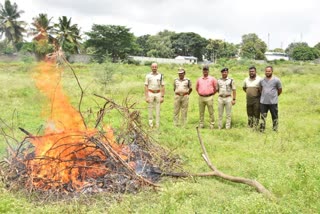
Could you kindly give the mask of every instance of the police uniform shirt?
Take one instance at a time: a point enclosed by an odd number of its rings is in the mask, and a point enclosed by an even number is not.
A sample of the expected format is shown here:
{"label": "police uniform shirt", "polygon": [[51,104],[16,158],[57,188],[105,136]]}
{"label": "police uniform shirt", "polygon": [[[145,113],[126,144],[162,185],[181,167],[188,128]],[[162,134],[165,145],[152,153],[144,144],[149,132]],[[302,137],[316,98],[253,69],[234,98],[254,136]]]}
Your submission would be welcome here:
{"label": "police uniform shirt", "polygon": [[177,93],[181,93],[183,94],[188,93],[190,88],[191,88],[191,81],[189,79],[185,78],[182,80],[181,80],[178,78],[177,77],[174,81],[174,92]]}
{"label": "police uniform shirt", "polygon": [[152,72],[148,74],[147,73],[145,80],[145,85],[147,85],[149,90],[160,90],[161,86],[164,86],[164,79],[162,74],[158,73],[155,76]]}
{"label": "police uniform shirt", "polygon": [[232,91],[235,90],[236,90],[235,84],[233,79],[228,77],[225,79],[222,78],[218,79],[218,88],[219,96],[226,96],[231,95]]}

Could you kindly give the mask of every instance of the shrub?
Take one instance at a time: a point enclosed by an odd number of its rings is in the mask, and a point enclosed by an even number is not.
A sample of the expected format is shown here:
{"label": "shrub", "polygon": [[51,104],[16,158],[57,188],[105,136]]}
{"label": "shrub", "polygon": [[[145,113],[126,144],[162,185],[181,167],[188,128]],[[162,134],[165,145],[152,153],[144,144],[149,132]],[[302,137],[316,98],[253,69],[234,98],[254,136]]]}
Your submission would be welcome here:
{"label": "shrub", "polygon": [[98,66],[94,69],[96,69],[95,76],[96,81],[101,84],[102,84],[106,89],[108,85],[110,85],[113,79],[113,77],[117,69],[117,64],[115,64],[110,62],[106,62],[101,65]]}
{"label": "shrub", "polygon": [[145,61],[142,63],[146,66],[152,66],[150,65],[154,62],[152,61]]}

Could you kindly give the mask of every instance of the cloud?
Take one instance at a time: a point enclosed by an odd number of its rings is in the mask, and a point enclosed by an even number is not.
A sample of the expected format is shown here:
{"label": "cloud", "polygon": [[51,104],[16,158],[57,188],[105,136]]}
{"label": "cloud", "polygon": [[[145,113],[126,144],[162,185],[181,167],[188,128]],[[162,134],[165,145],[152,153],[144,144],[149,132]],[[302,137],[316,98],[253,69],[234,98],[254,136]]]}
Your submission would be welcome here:
{"label": "cloud", "polygon": [[165,29],[171,30],[177,32],[195,32],[206,38],[212,38],[223,39],[229,42],[237,43],[241,42],[241,36],[248,33],[255,33],[267,43],[269,41],[271,48],[286,46],[291,42],[303,40],[308,40],[309,45],[314,45],[320,41],[320,34],[317,25],[320,21],[318,14],[320,10],[320,3],[315,0],[281,0],[283,1],[275,0],[244,0],[240,1],[232,0],[187,0],[183,1],[155,0],[137,0],[133,1],[127,0],[79,0],[75,1],[67,0],[33,0],[31,5],[28,1],[22,0],[11,1],[17,2],[19,8],[26,11],[25,17],[29,17],[26,21],[31,22],[31,18],[41,13],[46,13],[56,19],[63,15],[72,17],[72,21],[82,27],[83,31],[90,31],[92,24],[106,24],[123,25],[129,28],[137,36],[148,34],[154,34]]}

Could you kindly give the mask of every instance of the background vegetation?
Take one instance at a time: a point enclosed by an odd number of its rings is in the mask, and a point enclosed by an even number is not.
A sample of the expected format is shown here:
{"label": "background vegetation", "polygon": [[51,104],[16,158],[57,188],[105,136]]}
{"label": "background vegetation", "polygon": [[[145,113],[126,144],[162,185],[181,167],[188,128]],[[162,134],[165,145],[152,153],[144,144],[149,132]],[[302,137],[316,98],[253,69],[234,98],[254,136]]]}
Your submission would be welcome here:
{"label": "background vegetation", "polygon": [[[185,179],[163,178],[160,190],[145,189],[137,194],[111,195],[107,194],[85,195],[68,200],[40,202],[35,195],[27,196],[22,192],[9,192],[0,182],[0,213],[145,213],[215,213],[220,212],[239,213],[320,213],[320,179],[319,157],[320,141],[320,123],[319,119],[320,105],[319,65],[303,63],[274,62],[274,74],[280,78],[283,84],[283,92],[279,100],[279,116],[280,120],[278,133],[272,132],[270,115],[268,115],[267,128],[264,134],[248,129],[245,105],[245,95],[241,88],[243,79],[248,75],[248,68],[253,63],[249,61],[218,60],[218,64],[211,65],[209,74],[220,78],[220,68],[227,65],[237,85],[237,102],[233,109],[232,130],[216,130],[202,129],[201,134],[213,163],[222,171],[229,174],[258,180],[274,194],[274,199],[268,200],[247,186],[213,178],[189,178]],[[96,93],[113,99],[120,103],[128,96],[137,103],[136,107],[141,113],[143,126],[147,127],[147,105],[144,100],[143,85],[145,74],[150,71],[149,66],[104,63],[87,65],[73,64],[82,85],[86,89],[83,104],[83,113],[89,123],[94,121],[101,100],[92,95]],[[13,133],[1,123],[1,129],[21,140],[24,136],[16,127],[22,127],[32,133],[37,133],[45,123],[42,113],[47,106],[44,98],[35,87],[32,77],[36,64],[24,63],[5,64],[1,63],[0,68],[0,118],[13,128]],[[191,93],[187,128],[178,128],[173,126],[173,79],[177,77],[178,65],[159,65],[159,71],[163,73],[166,81],[166,91],[165,100],[161,107],[161,126],[159,131],[152,131],[148,133],[162,145],[181,157],[186,171],[199,172],[210,171],[201,157],[201,150],[197,139],[195,127],[198,122],[198,113],[197,96],[195,92]],[[77,106],[80,92],[70,70],[66,67],[62,77],[65,91],[73,105]],[[196,79],[202,75],[200,65],[186,65],[187,77],[191,79],[194,87]],[[109,112],[104,121],[116,129],[122,125],[116,112]],[[1,158],[5,155],[6,142],[1,138],[0,145]],[[258,64],[257,69],[259,76],[264,76],[264,68],[267,64]],[[217,118],[217,97],[215,103],[215,115]]]}

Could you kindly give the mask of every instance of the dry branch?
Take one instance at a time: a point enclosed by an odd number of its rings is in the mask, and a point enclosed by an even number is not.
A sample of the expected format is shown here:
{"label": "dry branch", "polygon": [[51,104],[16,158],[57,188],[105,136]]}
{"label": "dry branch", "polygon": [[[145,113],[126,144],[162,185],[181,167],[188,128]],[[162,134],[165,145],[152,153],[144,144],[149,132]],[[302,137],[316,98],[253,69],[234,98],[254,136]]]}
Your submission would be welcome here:
{"label": "dry branch", "polygon": [[203,173],[197,174],[195,175],[202,176],[215,176],[232,182],[241,183],[248,185],[255,188],[257,192],[261,193],[269,197],[272,195],[269,190],[268,190],[260,183],[258,181],[245,178],[228,175],[220,171],[212,164],[207,152],[204,144],[201,138],[198,127],[197,126],[197,131],[199,142],[201,146],[203,152],[202,156],[205,161],[209,167],[212,171],[213,172],[207,173]]}
{"label": "dry branch", "polygon": [[75,71],[71,65],[67,60],[64,55],[65,54],[61,54],[59,55],[62,59],[68,66],[72,71],[73,74],[76,80],[81,93],[80,98],[78,105],[78,110],[81,117],[84,125],[85,127],[86,129],[87,127],[87,125],[84,119],[83,115],[81,111],[81,107],[84,94],[84,91],[77,76]]}

